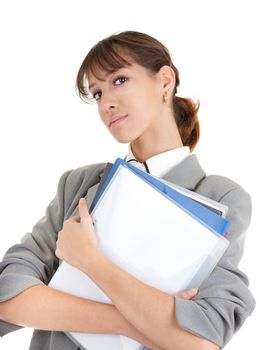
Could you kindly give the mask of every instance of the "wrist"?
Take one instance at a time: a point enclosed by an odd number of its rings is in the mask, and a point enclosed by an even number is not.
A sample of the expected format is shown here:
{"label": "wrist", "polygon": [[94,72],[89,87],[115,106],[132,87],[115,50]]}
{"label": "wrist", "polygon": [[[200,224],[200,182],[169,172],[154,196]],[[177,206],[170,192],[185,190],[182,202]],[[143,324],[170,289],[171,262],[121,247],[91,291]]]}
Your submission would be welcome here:
{"label": "wrist", "polygon": [[93,271],[97,269],[98,269],[98,265],[100,264],[101,260],[104,256],[103,255],[97,248],[98,247],[92,246],[94,247],[89,248],[84,256],[83,255],[80,264],[80,270],[86,274],[89,275],[95,272]]}

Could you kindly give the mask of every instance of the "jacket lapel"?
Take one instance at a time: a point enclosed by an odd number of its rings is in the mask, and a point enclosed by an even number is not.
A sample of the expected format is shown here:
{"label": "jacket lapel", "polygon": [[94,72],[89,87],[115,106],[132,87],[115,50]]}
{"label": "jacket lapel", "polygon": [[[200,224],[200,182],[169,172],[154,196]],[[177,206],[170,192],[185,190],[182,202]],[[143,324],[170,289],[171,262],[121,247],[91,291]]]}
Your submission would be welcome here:
{"label": "jacket lapel", "polygon": [[99,175],[98,176],[99,180],[98,183],[97,183],[88,189],[86,197],[85,196],[87,203],[89,210],[91,206],[98,189],[99,186],[102,181],[102,178],[105,172],[108,172],[112,164],[110,163],[108,163],[104,165],[104,166],[100,171]]}
{"label": "jacket lapel", "polygon": [[186,158],[180,163],[167,172],[163,177],[163,179],[190,190],[195,190],[199,184],[206,176],[206,175],[199,163],[196,155],[191,155]]}
{"label": "jacket lapel", "polygon": [[88,189],[86,197],[86,199],[88,207],[89,209],[91,206],[91,205],[96,193],[99,186],[99,183],[96,184]]}

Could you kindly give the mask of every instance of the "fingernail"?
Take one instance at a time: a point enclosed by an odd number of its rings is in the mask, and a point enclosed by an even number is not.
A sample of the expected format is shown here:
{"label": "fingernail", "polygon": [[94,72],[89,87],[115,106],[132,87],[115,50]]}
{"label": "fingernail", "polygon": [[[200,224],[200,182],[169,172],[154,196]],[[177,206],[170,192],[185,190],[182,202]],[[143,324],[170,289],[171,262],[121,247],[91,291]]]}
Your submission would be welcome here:
{"label": "fingernail", "polygon": [[82,197],[81,199],[80,197],[81,204],[86,206],[88,209],[88,205],[86,199]]}

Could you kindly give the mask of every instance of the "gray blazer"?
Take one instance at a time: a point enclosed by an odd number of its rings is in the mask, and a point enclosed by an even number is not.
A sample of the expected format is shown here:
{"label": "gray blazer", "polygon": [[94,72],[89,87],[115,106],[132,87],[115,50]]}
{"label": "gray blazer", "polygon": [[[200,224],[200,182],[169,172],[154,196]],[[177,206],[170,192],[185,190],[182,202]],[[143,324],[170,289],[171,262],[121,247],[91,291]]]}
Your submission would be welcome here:
{"label": "gray blazer", "polygon": [[[243,324],[246,319],[252,312],[255,306],[255,301],[248,287],[248,279],[237,267],[243,254],[245,233],[251,218],[251,200],[247,192],[236,183],[222,176],[206,176],[195,155],[191,155],[165,175],[164,179],[211,198],[228,206],[229,210],[227,216],[231,223],[228,239],[231,243],[228,249],[211,274],[202,285],[197,296],[192,300],[184,300],[176,297],[176,317],[180,326],[194,334],[207,339],[217,344],[221,347],[225,346],[232,336]],[[58,260],[55,255],[57,232],[62,229],[63,222],[77,212],[77,205],[80,198],[86,196],[89,206],[96,192],[105,164],[94,164],[65,172],[61,177],[58,185],[57,194],[46,210],[46,214],[34,227],[31,233],[26,234],[22,239],[21,243],[10,248],[5,255],[3,260],[0,264],[0,302],[11,298],[28,288],[38,284],[48,284],[59,264]],[[78,348],[64,333],[35,330],[31,342],[30,350],[73,350]],[[0,336],[2,336],[20,327],[0,321]]]}

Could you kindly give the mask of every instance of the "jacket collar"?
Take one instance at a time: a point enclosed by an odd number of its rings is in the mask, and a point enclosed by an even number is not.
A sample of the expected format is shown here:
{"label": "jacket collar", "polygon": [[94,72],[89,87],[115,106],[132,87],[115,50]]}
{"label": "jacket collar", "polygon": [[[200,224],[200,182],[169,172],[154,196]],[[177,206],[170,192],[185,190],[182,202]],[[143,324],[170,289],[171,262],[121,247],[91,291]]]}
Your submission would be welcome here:
{"label": "jacket collar", "polygon": [[[180,163],[167,172],[163,177],[163,179],[190,190],[195,190],[198,185],[206,175],[204,171],[200,165],[196,155],[191,155],[186,158]],[[99,182],[98,182],[98,183],[88,189],[87,195],[86,199],[87,199],[89,209],[99,186]],[[104,171],[105,164],[99,175],[99,181],[102,175]]]}
{"label": "jacket collar", "polygon": [[190,190],[195,190],[198,185],[201,181],[206,175],[199,162],[196,155],[191,155],[186,158],[180,163],[167,172],[163,177],[165,180]]}

